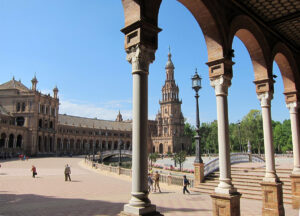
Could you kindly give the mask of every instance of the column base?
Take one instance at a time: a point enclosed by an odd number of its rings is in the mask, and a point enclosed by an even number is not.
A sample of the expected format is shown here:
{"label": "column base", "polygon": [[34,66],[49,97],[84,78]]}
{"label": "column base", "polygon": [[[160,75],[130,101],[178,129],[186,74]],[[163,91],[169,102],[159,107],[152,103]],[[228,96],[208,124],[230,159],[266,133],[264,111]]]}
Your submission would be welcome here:
{"label": "column base", "polygon": [[213,204],[213,216],[240,216],[240,200],[241,194],[237,192],[236,193],[230,194],[224,194],[214,193],[211,195]]}
{"label": "column base", "polygon": [[284,216],[285,214],[283,203],[283,201],[282,182],[261,182],[263,197],[263,199],[262,216]]}
{"label": "column base", "polygon": [[200,183],[204,183],[204,163],[194,163],[194,186],[196,186],[200,184]]}
{"label": "column base", "polygon": [[300,207],[300,176],[298,173],[297,175],[293,174],[290,176],[291,180],[292,197],[292,207],[295,209],[299,209]]}
{"label": "column base", "polygon": [[146,207],[136,207],[129,205],[131,204],[126,204],[124,207],[124,211],[123,211],[118,215],[121,216],[163,216],[163,215],[156,211],[156,206],[154,205],[150,205]]}

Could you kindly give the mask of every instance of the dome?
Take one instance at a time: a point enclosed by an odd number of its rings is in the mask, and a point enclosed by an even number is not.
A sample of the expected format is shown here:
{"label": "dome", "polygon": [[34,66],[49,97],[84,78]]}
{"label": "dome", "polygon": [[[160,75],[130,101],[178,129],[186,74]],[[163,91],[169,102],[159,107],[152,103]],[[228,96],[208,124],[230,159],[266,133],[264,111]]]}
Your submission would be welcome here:
{"label": "dome", "polygon": [[172,56],[170,52],[169,52],[168,56],[168,60],[165,67],[167,69],[174,69],[175,68],[171,59],[171,55]]}

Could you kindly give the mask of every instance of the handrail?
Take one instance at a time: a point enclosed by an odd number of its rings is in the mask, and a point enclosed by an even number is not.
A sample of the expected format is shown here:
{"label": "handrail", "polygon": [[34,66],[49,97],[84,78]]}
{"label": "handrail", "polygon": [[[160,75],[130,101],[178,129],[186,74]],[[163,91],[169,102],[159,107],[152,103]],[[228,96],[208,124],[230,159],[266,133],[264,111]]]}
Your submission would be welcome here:
{"label": "handrail", "polygon": [[[262,163],[266,161],[262,158],[258,156],[249,154],[247,153],[231,153],[230,156],[230,162],[231,164],[249,162],[255,162]],[[204,175],[205,177],[214,172],[218,170],[219,170],[219,158],[216,158],[212,160],[205,164],[204,169]]]}

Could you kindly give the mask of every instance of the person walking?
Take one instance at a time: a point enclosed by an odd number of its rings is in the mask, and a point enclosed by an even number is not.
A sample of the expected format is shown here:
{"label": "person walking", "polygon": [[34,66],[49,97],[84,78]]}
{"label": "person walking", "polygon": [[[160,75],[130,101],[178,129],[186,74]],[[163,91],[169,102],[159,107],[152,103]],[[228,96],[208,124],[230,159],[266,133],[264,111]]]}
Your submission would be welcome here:
{"label": "person walking", "polygon": [[37,176],[36,168],[33,164],[32,166],[32,170],[31,168],[32,173],[32,177],[35,178],[36,174]]}
{"label": "person walking", "polygon": [[156,192],[156,188],[158,188],[158,189],[161,194],[161,190],[159,184],[159,180],[160,176],[157,170],[154,175],[154,192]]}
{"label": "person walking", "polygon": [[64,172],[65,176],[65,180],[66,182],[69,178],[69,181],[71,181],[70,174],[71,174],[71,170],[68,164],[65,166],[65,171]]}
{"label": "person walking", "polygon": [[188,179],[187,180],[186,175],[184,175],[183,178],[183,193],[184,195],[186,191],[189,195],[190,193],[187,188],[188,185],[190,185],[190,183]]}
{"label": "person walking", "polygon": [[149,192],[153,191],[153,180],[150,172],[148,175],[148,192],[151,193]]}

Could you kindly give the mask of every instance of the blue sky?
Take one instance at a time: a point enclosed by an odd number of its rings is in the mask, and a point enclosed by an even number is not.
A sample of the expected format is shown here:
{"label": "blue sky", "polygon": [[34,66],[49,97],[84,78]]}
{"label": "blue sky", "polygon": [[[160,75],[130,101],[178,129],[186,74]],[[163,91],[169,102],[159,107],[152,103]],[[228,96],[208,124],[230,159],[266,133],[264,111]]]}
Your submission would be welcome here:
{"label": "blue sky", "polygon": [[[1,83],[8,81],[14,76],[17,80],[21,79],[24,84],[30,87],[32,78],[35,72],[39,82],[38,89],[46,93],[51,92],[55,85],[59,87],[60,113],[105,119],[114,120],[119,109],[125,119],[131,118],[132,98],[132,85],[131,66],[126,60],[126,54],[124,50],[124,36],[119,30],[124,27],[124,16],[121,1],[103,0],[53,0],[49,1],[31,0],[0,0],[0,63]],[[214,89],[209,85],[207,61],[207,53],[203,35],[198,25],[189,11],[176,1],[169,1],[162,2],[159,17],[159,27],[163,29],[159,36],[159,48],[156,53],[156,61],[150,66],[149,83],[149,118],[154,119],[159,107],[158,102],[161,98],[161,89],[165,79],[165,64],[167,60],[168,47],[171,46],[172,58],[175,68],[175,78],[180,90],[180,96],[183,102],[182,111],[187,120],[194,125],[195,119],[195,100],[190,78],[194,73],[196,66],[203,79],[203,87],[200,91],[200,122],[206,122],[213,121],[216,117],[216,103]],[[229,108],[229,122],[235,122],[242,118],[251,109],[260,109],[253,82],[254,74],[249,55],[243,43],[236,37],[233,46],[235,53],[232,84],[229,90],[228,102]],[[275,85],[275,92],[272,104],[272,119],[280,121],[290,117],[284,101],[282,79],[275,63],[274,74],[278,75]]]}

